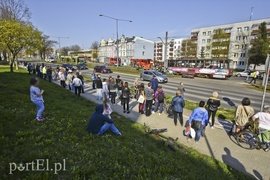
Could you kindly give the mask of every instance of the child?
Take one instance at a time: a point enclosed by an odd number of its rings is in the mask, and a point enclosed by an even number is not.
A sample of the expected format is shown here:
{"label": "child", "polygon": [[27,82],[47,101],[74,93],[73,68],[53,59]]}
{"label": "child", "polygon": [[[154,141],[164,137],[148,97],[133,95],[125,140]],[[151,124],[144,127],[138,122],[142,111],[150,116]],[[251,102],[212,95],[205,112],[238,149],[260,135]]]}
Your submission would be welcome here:
{"label": "child", "polygon": [[103,115],[107,116],[110,120],[111,118],[110,114],[113,112],[110,106],[107,102],[107,101],[106,97],[103,101],[104,110],[103,111]]}
{"label": "child", "polygon": [[44,93],[44,90],[41,90],[37,87],[39,86],[39,82],[38,78],[31,78],[30,83],[31,84],[30,91],[30,95],[31,101],[35,104],[37,108],[37,112],[36,119],[38,121],[42,121],[46,119],[42,117],[42,114],[44,110],[44,102],[42,94]]}

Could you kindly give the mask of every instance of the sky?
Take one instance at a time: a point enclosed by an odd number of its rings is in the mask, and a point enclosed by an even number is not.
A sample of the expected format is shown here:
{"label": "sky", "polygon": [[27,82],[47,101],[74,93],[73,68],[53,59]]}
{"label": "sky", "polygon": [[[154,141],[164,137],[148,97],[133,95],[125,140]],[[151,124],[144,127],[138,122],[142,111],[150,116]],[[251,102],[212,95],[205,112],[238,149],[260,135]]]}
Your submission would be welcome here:
{"label": "sky", "polygon": [[132,23],[128,22],[119,22],[119,37],[123,34],[128,37],[137,36],[152,40],[157,40],[157,37],[164,37],[167,30],[170,37],[185,37],[189,36],[192,28],[236,22],[249,20],[251,8],[253,6],[253,14],[252,19],[270,18],[270,0],[24,0],[32,13],[31,22],[35,26],[45,34],[51,36],[51,39],[59,40],[54,37],[70,37],[68,38],[61,38],[61,47],[77,44],[83,49],[89,48],[94,41],[100,41],[102,38],[107,39],[111,37],[116,39],[116,22],[113,20],[98,16],[101,14],[121,19],[132,20]]}

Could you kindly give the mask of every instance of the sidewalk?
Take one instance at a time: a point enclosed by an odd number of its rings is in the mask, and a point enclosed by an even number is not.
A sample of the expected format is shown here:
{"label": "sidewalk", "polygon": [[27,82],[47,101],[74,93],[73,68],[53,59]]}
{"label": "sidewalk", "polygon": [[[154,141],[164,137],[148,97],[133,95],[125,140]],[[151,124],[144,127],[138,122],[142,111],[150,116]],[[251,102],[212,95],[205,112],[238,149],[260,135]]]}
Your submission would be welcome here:
{"label": "sidewalk", "polygon": [[[160,115],[157,113],[150,115],[152,116],[147,117],[138,113],[138,104],[135,100],[131,100],[130,105],[130,114],[123,113],[123,110],[120,104],[117,100],[117,105],[113,105],[111,106],[114,112],[115,112],[129,118],[134,121],[143,124],[145,123],[153,129],[156,128],[167,128],[169,132],[163,133],[166,135],[174,138],[179,137],[179,142],[196,150],[203,154],[210,156],[231,166],[240,171],[250,175],[258,179],[265,179],[270,180],[270,162],[269,153],[267,153],[262,150],[247,150],[243,149],[236,144],[234,139],[230,139],[226,132],[228,129],[228,123],[221,120],[216,121],[216,129],[210,129],[209,126],[206,129],[206,138],[201,138],[198,144],[195,144],[194,140],[188,141],[186,139],[183,135],[184,128],[179,125],[175,126],[173,122],[173,118],[167,117],[164,113]],[[89,84],[86,84],[85,91],[81,96],[97,104],[102,103],[101,101],[96,100],[95,94],[95,90],[91,89]],[[184,121],[186,121],[191,114],[191,110],[184,110]],[[59,85],[59,82],[53,82]],[[124,132],[121,133],[125,136]]]}

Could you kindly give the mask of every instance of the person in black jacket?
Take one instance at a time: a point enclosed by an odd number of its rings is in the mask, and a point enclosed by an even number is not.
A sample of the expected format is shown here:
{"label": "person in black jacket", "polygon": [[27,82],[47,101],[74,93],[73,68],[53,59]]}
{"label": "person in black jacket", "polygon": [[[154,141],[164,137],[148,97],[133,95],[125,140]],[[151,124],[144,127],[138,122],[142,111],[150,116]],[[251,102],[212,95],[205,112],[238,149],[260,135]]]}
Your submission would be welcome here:
{"label": "person in black jacket", "polygon": [[114,121],[108,117],[102,114],[104,109],[103,104],[101,104],[96,106],[95,111],[90,118],[89,123],[88,121],[87,131],[93,134],[97,134],[100,135],[104,134],[107,130],[111,130],[114,134],[118,135],[122,135],[116,127],[115,128]]}
{"label": "person in black jacket", "polygon": [[81,92],[82,93],[84,93],[84,79],[82,75],[82,72],[77,72],[76,74],[78,78],[82,81]]}
{"label": "person in black jacket", "polygon": [[97,76],[96,82],[95,80],[96,84],[97,92],[96,91],[97,100],[102,100],[102,89],[103,87],[101,77],[99,73]]}
{"label": "person in black jacket", "polygon": [[207,103],[208,117],[208,122],[211,122],[209,121],[210,117],[211,116],[212,116],[212,120],[210,125],[212,129],[214,128],[215,120],[215,116],[219,106],[220,106],[220,99],[218,99],[218,92],[214,91],[212,94],[212,96],[208,99]]}
{"label": "person in black jacket", "polygon": [[130,91],[130,90],[128,86],[128,82],[125,82],[123,87],[122,88],[122,99],[121,97],[123,104],[123,113],[126,113],[126,111],[128,115],[130,113],[129,108]]}

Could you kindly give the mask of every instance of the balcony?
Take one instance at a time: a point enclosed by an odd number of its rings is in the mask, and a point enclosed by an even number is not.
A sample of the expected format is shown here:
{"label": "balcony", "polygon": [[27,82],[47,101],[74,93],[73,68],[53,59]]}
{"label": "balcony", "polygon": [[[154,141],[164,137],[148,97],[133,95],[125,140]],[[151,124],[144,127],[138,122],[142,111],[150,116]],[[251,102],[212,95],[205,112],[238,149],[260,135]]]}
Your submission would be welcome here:
{"label": "balcony", "polygon": [[191,40],[198,40],[198,36],[193,36],[192,35]]}

